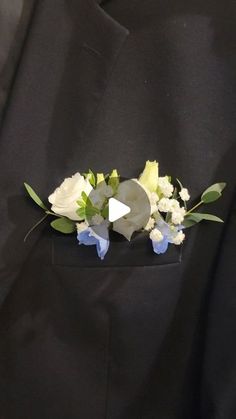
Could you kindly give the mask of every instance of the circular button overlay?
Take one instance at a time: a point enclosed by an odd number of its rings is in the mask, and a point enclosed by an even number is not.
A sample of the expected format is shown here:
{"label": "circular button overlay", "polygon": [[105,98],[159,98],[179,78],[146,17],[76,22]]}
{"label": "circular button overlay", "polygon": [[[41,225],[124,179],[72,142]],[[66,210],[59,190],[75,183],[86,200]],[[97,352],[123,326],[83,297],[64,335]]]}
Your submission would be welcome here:
{"label": "circular button overlay", "polygon": [[116,178],[112,178],[112,185],[108,185],[106,181],[101,182],[89,193],[85,214],[85,218],[94,233],[101,238],[108,239],[108,231],[107,227],[109,226],[116,232],[121,234],[130,240],[132,233],[145,227],[151,215],[151,206],[148,192],[134,179]]}

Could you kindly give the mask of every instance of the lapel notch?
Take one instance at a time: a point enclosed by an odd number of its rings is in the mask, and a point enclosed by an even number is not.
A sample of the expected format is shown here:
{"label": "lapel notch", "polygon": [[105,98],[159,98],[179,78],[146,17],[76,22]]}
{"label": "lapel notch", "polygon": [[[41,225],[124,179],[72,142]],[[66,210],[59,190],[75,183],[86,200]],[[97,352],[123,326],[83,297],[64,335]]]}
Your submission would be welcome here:
{"label": "lapel notch", "polygon": [[[67,104],[63,98],[65,108],[65,115],[70,108],[70,115],[69,120],[73,121],[73,113],[75,119],[74,123],[77,128],[75,133],[77,140],[85,135],[85,131],[101,100],[117,57],[129,33],[128,29],[123,26],[107,14],[95,0],[72,0],[68,2],[73,26],[73,36],[65,78],[67,85],[69,80],[70,89],[65,96],[65,91],[63,97],[66,98]],[[75,55],[76,49],[79,52]]]}

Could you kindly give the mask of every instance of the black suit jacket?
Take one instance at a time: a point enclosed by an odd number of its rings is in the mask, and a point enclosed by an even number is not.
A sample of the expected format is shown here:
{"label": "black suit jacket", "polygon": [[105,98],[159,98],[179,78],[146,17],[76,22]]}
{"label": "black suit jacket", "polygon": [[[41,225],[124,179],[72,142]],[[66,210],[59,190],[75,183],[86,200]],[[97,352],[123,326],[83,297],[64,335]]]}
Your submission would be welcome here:
{"label": "black suit jacket", "polygon": [[[112,0],[99,4],[92,0],[45,0],[37,2],[24,42],[2,122],[0,135],[1,209],[0,260],[1,264],[0,355],[0,417],[6,419],[157,419],[234,419],[236,415],[235,391],[236,387],[235,353],[236,345],[235,261],[236,237],[235,177],[236,89],[236,35],[234,2],[181,0]],[[204,188],[217,181],[226,181],[228,185],[223,197],[210,208],[227,222],[222,225],[216,223],[200,224],[186,232],[187,238],[183,246],[171,247],[165,255],[156,256],[142,237],[137,237],[133,242],[113,241],[104,262],[97,259],[94,248],[77,245],[75,236],[67,237],[54,233],[46,223],[33,233],[27,243],[23,243],[24,234],[40,218],[41,213],[24,193],[23,182],[28,181],[45,199],[64,178],[78,171],[83,172],[90,167],[96,171],[108,171],[115,167],[126,177],[138,176],[146,159],[159,161],[162,175],[169,174],[182,180],[191,192],[191,204],[195,204]]]}

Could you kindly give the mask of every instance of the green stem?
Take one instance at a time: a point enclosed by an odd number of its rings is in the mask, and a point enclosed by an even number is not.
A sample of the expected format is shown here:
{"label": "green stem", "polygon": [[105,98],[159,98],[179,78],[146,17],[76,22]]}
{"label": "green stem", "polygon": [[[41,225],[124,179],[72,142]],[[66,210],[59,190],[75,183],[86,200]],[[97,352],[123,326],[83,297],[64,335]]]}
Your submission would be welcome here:
{"label": "green stem", "polygon": [[48,216],[48,214],[46,214],[30,229],[24,238],[24,241],[25,243],[29,235],[33,232],[35,228],[39,226],[41,222],[42,223]]}
{"label": "green stem", "polygon": [[188,211],[186,212],[185,216],[189,214],[194,210],[200,206],[200,205],[204,203],[205,202],[201,200],[201,201]]}
{"label": "green stem", "polygon": [[57,217],[61,217],[61,216],[55,213],[48,210],[44,212],[48,215],[52,215]]}
{"label": "green stem", "polygon": [[186,201],[183,201],[181,197],[179,194],[175,199],[177,200],[181,199],[181,201],[185,202],[184,203],[185,211],[187,208],[187,206]]}

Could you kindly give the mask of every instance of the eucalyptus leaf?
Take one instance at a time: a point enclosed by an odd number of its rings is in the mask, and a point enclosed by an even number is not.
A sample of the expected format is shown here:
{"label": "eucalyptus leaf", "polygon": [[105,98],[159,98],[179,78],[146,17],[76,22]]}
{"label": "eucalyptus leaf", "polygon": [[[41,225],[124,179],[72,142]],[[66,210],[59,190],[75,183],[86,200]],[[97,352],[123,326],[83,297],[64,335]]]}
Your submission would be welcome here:
{"label": "eucalyptus leaf", "polygon": [[222,192],[226,186],[226,183],[222,182],[221,183],[217,183],[212,185],[205,190],[201,196],[201,199],[203,203],[210,203],[215,201],[221,197],[222,193]]}
{"label": "eucalyptus leaf", "polygon": [[206,204],[213,202],[217,200],[221,197],[221,193],[220,193],[216,191],[210,191],[212,192],[205,193],[201,198],[202,202]]}
{"label": "eucalyptus leaf", "polygon": [[181,223],[185,228],[189,228],[193,226],[197,223],[197,221],[191,220],[192,219],[186,217],[182,223]]}
{"label": "eucalyptus leaf", "polygon": [[65,217],[60,217],[50,223],[52,227],[53,228],[58,231],[65,234],[69,234],[73,233],[76,229],[75,222]]}
{"label": "eucalyptus leaf", "polygon": [[34,202],[40,207],[44,210],[47,211],[48,209],[43,202],[36,193],[30,185],[26,183],[24,183],[24,185],[28,193]]}
{"label": "eucalyptus leaf", "polygon": [[211,214],[201,213],[190,213],[186,218],[187,220],[194,221],[196,223],[197,223],[203,220],[218,222],[225,222],[222,219],[216,216]]}

